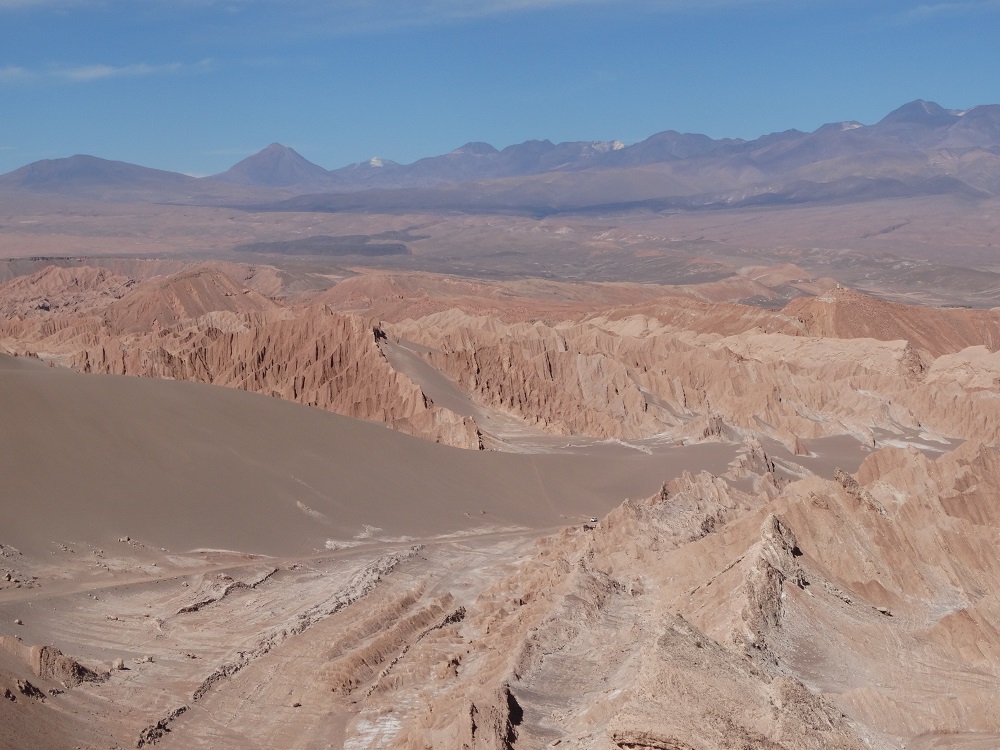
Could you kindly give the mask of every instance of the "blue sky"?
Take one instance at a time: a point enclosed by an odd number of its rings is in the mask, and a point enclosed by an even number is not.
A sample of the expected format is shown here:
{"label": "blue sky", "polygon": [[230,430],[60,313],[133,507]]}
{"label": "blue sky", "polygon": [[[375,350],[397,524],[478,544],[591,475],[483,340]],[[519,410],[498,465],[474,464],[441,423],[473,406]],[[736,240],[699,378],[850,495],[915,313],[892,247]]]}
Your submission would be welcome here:
{"label": "blue sky", "polygon": [[825,122],[849,119],[872,123],[903,102],[923,97],[953,108],[1000,102],[1000,0],[614,0],[58,0],[0,0],[0,173],[39,159],[85,153],[193,174],[216,173],[274,141],[288,144],[319,165],[332,169],[376,155],[402,162],[449,151],[468,141],[486,141],[501,147],[529,139],[637,141],[666,129],[748,138],[786,128],[813,129]]}

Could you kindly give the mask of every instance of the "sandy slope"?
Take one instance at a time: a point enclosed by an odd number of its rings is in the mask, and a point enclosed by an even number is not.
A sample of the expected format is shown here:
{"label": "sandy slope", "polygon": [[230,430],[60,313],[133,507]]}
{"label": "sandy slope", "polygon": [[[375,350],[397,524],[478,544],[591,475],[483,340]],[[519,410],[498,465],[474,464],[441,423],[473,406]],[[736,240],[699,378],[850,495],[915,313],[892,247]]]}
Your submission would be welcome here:
{"label": "sandy slope", "polygon": [[662,481],[693,465],[722,470],[735,452],[726,446],[701,446],[621,456],[614,451],[556,455],[481,454],[432,444],[368,423],[258,395],[196,384],[77,373],[0,355],[0,449],[6,476],[0,492],[5,510],[4,543],[39,552],[68,539],[104,544],[127,535],[174,551],[202,547],[273,553],[320,551],[327,539],[349,539],[370,524],[393,536],[436,534],[482,526],[552,527],[572,518],[601,514],[625,497],[646,495]]}

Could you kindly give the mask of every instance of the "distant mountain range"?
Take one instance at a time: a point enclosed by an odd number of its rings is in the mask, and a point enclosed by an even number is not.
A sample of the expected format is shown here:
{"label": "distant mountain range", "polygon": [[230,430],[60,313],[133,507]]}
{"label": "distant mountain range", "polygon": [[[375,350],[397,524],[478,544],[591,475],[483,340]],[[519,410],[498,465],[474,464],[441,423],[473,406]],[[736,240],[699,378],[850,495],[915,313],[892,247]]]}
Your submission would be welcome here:
{"label": "distant mountain range", "polygon": [[825,125],[810,133],[792,130],[766,135],[751,141],[665,131],[630,146],[617,141],[552,143],[546,140],[521,143],[499,150],[486,143],[469,143],[453,151],[405,165],[378,158],[328,171],[285,146],[273,144],[215,176],[199,178],[86,156],[40,161],[0,176],[0,189],[116,201],[147,201],[212,205],[248,205],[275,210],[516,212],[540,215],[561,211],[690,210],[857,201],[931,195],[978,199],[1000,194],[1000,105],[978,106],[965,111],[947,110],[932,102],[918,100],[898,108],[873,126],[851,121]]}

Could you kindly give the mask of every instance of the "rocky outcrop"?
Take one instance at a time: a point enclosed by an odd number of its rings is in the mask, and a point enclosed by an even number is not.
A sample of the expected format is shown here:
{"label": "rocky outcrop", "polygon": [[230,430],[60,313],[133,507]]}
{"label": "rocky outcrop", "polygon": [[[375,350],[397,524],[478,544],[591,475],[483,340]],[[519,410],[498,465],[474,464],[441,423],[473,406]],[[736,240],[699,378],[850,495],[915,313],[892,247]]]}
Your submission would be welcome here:
{"label": "rocky outcrop", "polygon": [[3,635],[0,639],[0,655],[7,654],[26,666],[34,675],[44,680],[48,680],[67,687],[74,687],[86,682],[91,683],[101,682],[107,679],[107,673],[100,673],[65,655],[59,649],[49,645],[27,645],[19,639]]}
{"label": "rocky outcrop", "polygon": [[44,692],[43,692],[29,681],[19,679],[17,682],[17,689],[20,694],[28,698],[36,700],[44,701],[46,696]]}
{"label": "rocky outcrop", "polygon": [[86,682],[99,682],[106,679],[106,674],[98,673],[75,660],[62,654],[59,650],[51,646],[33,646],[30,653],[30,665],[33,671],[40,677],[55,680],[71,687]]}
{"label": "rocky outcrop", "polygon": [[229,574],[221,574],[218,579],[194,594],[194,601],[182,606],[177,610],[176,614],[182,614],[196,612],[210,605],[220,601],[235,591],[243,589],[254,589],[266,581],[277,572],[277,568],[269,567],[259,570],[243,570],[241,579],[233,579]]}
{"label": "rocky outcrop", "polygon": [[871,510],[883,517],[887,515],[886,511],[882,504],[868,492],[862,488],[856,479],[846,472],[838,468],[833,475],[835,479],[859,505]]}
{"label": "rocky outcrop", "polygon": [[136,742],[135,747],[140,748],[150,745],[154,745],[169,732],[171,723],[188,711],[188,706],[181,706],[171,712],[154,724],[148,726],[141,732]]}
{"label": "rocky outcrop", "polygon": [[773,514],[768,514],[761,528],[761,539],[747,554],[746,570],[743,589],[745,604],[741,612],[742,632],[735,635],[750,649],[766,652],[768,632],[781,627],[785,581],[789,581],[801,587],[806,585],[805,578],[796,560],[801,554],[794,534],[786,524]]}
{"label": "rocky outcrop", "polygon": [[394,663],[402,657],[413,643],[419,642],[426,634],[445,625],[461,622],[465,615],[464,608],[454,606],[453,599],[449,594],[391,624],[376,637],[366,643],[356,644],[349,654],[324,667],[324,673],[332,692],[348,695],[362,685],[374,681],[369,690],[374,692],[381,680],[388,676]]}
{"label": "rocky outcrop", "polygon": [[256,644],[249,648],[238,652],[235,657],[221,665],[205,678],[192,694],[191,701],[198,702],[217,686],[233,676],[289,638],[301,634],[319,622],[370,594],[386,576],[402,563],[411,558],[420,551],[420,547],[412,547],[403,551],[381,557],[359,569],[342,588],[331,593],[327,599],[308,608],[282,627],[275,627],[259,636]]}
{"label": "rocky outcrop", "polygon": [[645,646],[642,669],[632,695],[608,726],[608,738],[618,749],[653,748],[660,750],[729,750],[735,748],[759,748],[769,750],[863,750],[866,745],[838,710],[794,680],[731,653],[707,637],[682,617],[671,617],[664,622],[660,634]]}

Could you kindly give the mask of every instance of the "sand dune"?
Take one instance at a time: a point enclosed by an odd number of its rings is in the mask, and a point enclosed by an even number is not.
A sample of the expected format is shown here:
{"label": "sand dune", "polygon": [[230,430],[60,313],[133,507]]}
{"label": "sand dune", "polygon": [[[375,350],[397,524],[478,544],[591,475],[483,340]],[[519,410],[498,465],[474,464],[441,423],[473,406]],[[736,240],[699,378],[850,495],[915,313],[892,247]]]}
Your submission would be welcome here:
{"label": "sand dune", "polygon": [[661,482],[694,465],[722,470],[733,454],[731,447],[701,446],[623,457],[613,454],[521,455],[471,452],[428,443],[376,425],[253,394],[195,384],[75,373],[22,359],[0,356],[0,453],[8,470],[1,492],[5,510],[4,543],[41,553],[57,542],[81,540],[105,545],[125,535],[176,551],[205,547],[282,554],[321,551],[328,539],[350,540],[367,525],[382,528],[385,535],[432,535],[479,527],[549,527],[606,511],[624,497],[646,495]]}

